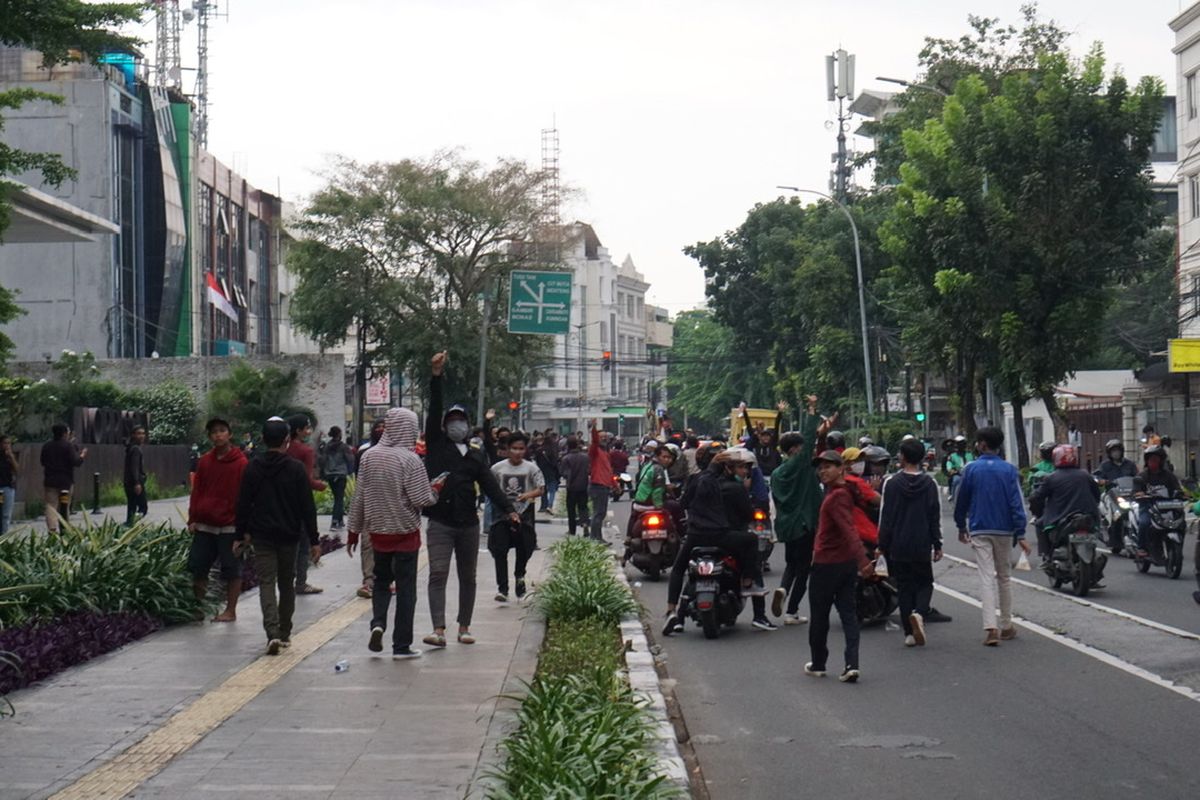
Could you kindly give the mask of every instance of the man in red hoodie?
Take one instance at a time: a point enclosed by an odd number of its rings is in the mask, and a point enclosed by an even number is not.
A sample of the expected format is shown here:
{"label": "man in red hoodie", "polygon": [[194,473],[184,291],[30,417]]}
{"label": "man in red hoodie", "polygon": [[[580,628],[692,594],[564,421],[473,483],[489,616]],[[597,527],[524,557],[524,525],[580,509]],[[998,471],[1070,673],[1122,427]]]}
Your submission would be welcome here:
{"label": "man in red hoodie", "polygon": [[[314,477],[315,469],[315,451],[306,443],[313,430],[311,418],[304,414],[297,414],[288,419],[290,430],[290,441],[286,455],[303,463],[309,479],[310,488],[315,492],[323,492],[326,488],[326,483]],[[295,573],[295,591],[297,595],[321,593],[324,589],[308,584],[307,579],[310,556],[305,547],[299,547],[297,553],[297,561]]]}
{"label": "man in red hoodie", "polygon": [[588,493],[592,506],[592,514],[590,526],[590,538],[603,542],[602,527],[607,516],[608,504],[612,489],[613,470],[609,456],[607,440],[603,437],[597,420],[593,419],[588,424],[591,436],[591,441],[588,452],[590,467],[590,473]]}
{"label": "man in red hoodie", "polygon": [[232,446],[230,425],[225,420],[214,418],[206,423],[207,436],[214,447],[198,461],[191,491],[188,516],[188,529],[193,535],[187,566],[194,578],[193,587],[197,598],[203,600],[207,594],[209,572],[214,561],[220,560],[222,579],[226,581],[226,608],[212,620],[219,623],[236,621],[236,609],[241,590],[240,542],[236,538],[236,503],[247,459],[240,449]]}
{"label": "man in red hoodie", "polygon": [[856,607],[856,588],[859,575],[870,576],[872,568],[854,521],[855,500],[844,479],[842,455],[832,450],[826,450],[814,459],[819,479],[826,489],[820,509],[809,584],[810,618],[809,642],[813,659],[803,667],[806,674],[822,678],[826,673],[826,662],[829,654],[827,642],[831,609],[836,606],[842,625],[845,638],[845,667],[839,678],[843,682],[854,683],[859,677],[859,629]]}

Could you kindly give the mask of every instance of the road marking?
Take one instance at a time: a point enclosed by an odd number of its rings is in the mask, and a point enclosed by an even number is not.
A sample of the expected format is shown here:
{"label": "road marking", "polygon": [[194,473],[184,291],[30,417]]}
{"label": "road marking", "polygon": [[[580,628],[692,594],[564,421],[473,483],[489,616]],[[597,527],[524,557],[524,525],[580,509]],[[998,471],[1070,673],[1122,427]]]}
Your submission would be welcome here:
{"label": "road marking", "polygon": [[[1088,600],[1070,595],[1014,577],[1010,577],[1012,582],[1049,595],[1087,607],[1092,608],[1147,627],[1182,638],[1195,641],[1200,641],[1200,634],[1195,633]],[[978,568],[975,562],[944,553],[943,558],[976,569]]]}
{"label": "road marking", "polygon": [[[276,656],[262,655],[214,689],[199,697],[117,756],[88,773],[69,786],[52,795],[51,800],[120,800],[158,773],[174,758],[184,753],[308,657],[371,609],[371,600],[352,597],[348,600],[292,637],[292,646]],[[418,573],[428,565],[427,551],[422,548],[418,563]]]}

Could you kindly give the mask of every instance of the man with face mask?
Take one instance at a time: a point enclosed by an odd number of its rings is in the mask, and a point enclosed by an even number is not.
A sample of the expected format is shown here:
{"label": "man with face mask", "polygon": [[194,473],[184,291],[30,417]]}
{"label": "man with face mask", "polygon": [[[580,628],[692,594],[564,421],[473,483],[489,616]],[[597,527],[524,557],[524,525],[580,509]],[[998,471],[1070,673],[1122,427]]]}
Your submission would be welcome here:
{"label": "man with face mask", "polygon": [[435,646],[445,646],[445,592],[452,554],[456,561],[459,588],[458,621],[459,626],[458,641],[463,644],[473,643],[470,627],[476,592],[476,569],[480,538],[476,490],[477,483],[491,501],[496,514],[503,514],[519,525],[520,519],[507,495],[503,492],[492,472],[489,460],[484,450],[469,443],[472,430],[464,407],[456,404],[443,412],[443,374],[448,356],[445,351],[433,356],[431,363],[430,398],[425,429],[426,454],[425,463],[428,476],[432,479],[447,473],[436,503],[424,510],[429,522],[426,534],[429,559],[429,604],[435,636],[441,639]]}

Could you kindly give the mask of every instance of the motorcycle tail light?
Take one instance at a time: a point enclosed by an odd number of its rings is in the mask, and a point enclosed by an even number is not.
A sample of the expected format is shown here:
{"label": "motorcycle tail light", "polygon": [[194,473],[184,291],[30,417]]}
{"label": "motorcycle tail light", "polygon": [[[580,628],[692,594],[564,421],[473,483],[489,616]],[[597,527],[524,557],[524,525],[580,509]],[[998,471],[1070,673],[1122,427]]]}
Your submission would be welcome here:
{"label": "motorcycle tail light", "polygon": [[761,521],[766,519],[766,515],[764,511],[760,509],[756,509],[754,512],[754,521]]}
{"label": "motorcycle tail light", "polygon": [[704,576],[709,576],[713,574],[714,568],[714,564],[710,561],[702,561],[697,563],[697,574]]}
{"label": "motorcycle tail light", "polygon": [[661,515],[657,514],[650,514],[645,518],[644,523],[645,527],[650,528],[660,528],[663,524],[663,519]]}

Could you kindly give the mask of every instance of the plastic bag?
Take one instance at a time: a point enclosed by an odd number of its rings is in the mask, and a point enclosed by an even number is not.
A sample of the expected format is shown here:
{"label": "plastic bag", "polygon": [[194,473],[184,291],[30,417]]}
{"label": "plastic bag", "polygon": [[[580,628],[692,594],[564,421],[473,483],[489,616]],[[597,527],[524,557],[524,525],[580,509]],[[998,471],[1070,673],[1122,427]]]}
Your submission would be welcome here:
{"label": "plastic bag", "polygon": [[879,577],[888,577],[889,575],[887,562],[884,556],[881,553],[874,564],[874,574]]}
{"label": "plastic bag", "polygon": [[1030,562],[1026,553],[1022,550],[1015,566],[1015,569],[1021,571],[1030,571],[1032,568]]}

